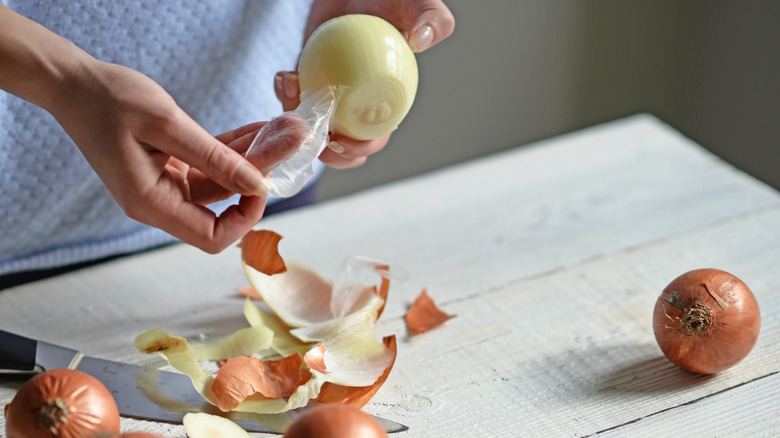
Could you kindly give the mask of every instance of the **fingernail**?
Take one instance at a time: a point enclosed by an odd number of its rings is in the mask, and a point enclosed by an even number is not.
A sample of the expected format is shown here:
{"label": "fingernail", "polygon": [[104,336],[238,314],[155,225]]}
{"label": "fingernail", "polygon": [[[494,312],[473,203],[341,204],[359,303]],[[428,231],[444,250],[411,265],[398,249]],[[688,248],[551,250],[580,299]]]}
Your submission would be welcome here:
{"label": "fingernail", "polygon": [[267,195],[270,190],[268,184],[262,174],[255,168],[249,164],[245,164],[240,167],[236,173],[235,178],[236,184],[243,189],[246,193],[258,196],[262,196]]}
{"label": "fingernail", "polygon": [[286,72],[284,80],[284,89],[286,97],[290,98],[294,98],[298,96],[299,92],[298,91],[299,87],[298,82],[298,76],[296,73]]}
{"label": "fingernail", "polygon": [[280,72],[275,75],[274,80],[274,84],[275,88],[279,91],[283,91],[283,77],[281,72]]}
{"label": "fingernail", "polygon": [[415,31],[411,38],[409,43],[411,47],[414,52],[421,52],[427,49],[433,43],[434,33],[432,27],[428,25],[423,25]]}
{"label": "fingernail", "polygon": [[338,154],[340,154],[344,152],[345,151],[345,147],[339,143],[338,143],[334,141],[330,141],[328,144],[328,148],[332,150],[334,152]]}

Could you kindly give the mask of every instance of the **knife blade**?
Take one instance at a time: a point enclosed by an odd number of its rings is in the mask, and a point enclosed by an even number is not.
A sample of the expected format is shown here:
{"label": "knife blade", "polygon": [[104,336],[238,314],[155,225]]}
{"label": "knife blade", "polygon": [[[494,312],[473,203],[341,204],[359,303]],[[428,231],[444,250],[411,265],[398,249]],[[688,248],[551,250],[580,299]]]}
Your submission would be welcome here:
{"label": "knife blade", "polygon": [[[296,410],[286,414],[268,415],[238,412],[224,413],[206,401],[195,389],[189,377],[183,374],[103,359],[84,355],[77,350],[37,340],[0,330],[0,374],[33,374],[54,368],[68,368],[82,371],[95,377],[105,385],[115,398],[120,414],[126,417],[181,424],[184,415],[189,412],[201,412],[228,417],[249,432],[283,433],[289,425],[301,412]],[[394,421],[374,416],[388,433],[405,431],[409,428]]]}

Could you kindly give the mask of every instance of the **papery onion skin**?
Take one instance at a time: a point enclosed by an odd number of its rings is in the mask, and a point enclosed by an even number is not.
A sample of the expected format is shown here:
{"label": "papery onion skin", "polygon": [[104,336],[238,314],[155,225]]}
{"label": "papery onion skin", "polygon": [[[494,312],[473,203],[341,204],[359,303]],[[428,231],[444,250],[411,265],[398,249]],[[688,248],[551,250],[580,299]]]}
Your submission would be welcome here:
{"label": "papery onion skin", "polygon": [[303,48],[299,64],[299,80],[302,96],[330,86],[337,89],[338,101],[331,125],[333,132],[359,140],[367,140],[383,136],[394,130],[407,114],[414,100],[418,83],[418,73],[415,55],[400,32],[389,23],[379,17],[357,14],[352,14],[334,18],[324,23],[316,29]]}
{"label": "papery onion skin", "polygon": [[156,434],[147,432],[135,431],[134,432],[116,433],[99,433],[95,435],[88,438],[166,438],[161,435]]}
{"label": "papery onion skin", "polygon": [[283,438],[379,438],[388,436],[380,424],[371,416],[356,408],[344,405],[329,405],[325,406],[319,406],[307,412],[295,421],[286,431]]}
{"label": "papery onion skin", "polygon": [[108,389],[98,380],[84,372],[68,369],[53,369],[34,376],[22,386],[6,409],[6,438],[78,438],[92,436],[101,432],[119,433],[120,417],[116,403]]}
{"label": "papery onion skin", "polygon": [[[328,382],[323,385],[319,395],[315,400],[316,402],[348,405],[358,409],[363,407],[378,391],[386,381],[392,369],[395,359],[393,361],[375,383],[369,386],[361,387],[353,387],[333,384]],[[396,335],[392,335],[384,338],[383,343],[392,351],[394,355],[397,354]]]}
{"label": "papery onion skin", "polygon": [[120,435],[120,438],[165,438],[161,435],[153,434],[154,433],[142,432],[128,432]]}
{"label": "papery onion skin", "polygon": [[739,279],[732,274],[716,269],[697,269],[683,274],[672,281],[663,291],[656,303],[653,318],[654,333],[659,346],[667,358],[677,365],[692,372],[703,374],[714,374],[734,366],[747,356],[757,341],[760,329],[760,309],[752,291]]}

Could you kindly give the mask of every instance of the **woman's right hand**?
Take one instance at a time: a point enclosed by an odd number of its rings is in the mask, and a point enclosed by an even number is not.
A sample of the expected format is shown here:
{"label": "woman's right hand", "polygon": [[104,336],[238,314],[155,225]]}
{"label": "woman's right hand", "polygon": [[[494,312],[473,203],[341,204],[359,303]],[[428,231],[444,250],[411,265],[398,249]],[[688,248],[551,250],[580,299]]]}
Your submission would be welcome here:
{"label": "woman's right hand", "polygon": [[[98,61],[65,39],[0,4],[0,88],[49,111],[73,140],[117,202],[130,218],[158,228],[209,253],[219,252],[237,240],[253,227],[263,215],[268,189],[265,179],[258,169],[267,164],[261,159],[253,164],[242,156],[251,141],[250,137],[263,123],[253,124],[214,138],[183,111],[166,91],[150,78],[132,69]],[[218,216],[205,206],[216,201],[228,198],[239,193],[241,199]]]}
{"label": "woman's right hand", "polygon": [[[238,152],[212,136],[187,115],[161,87],[151,79],[132,69],[87,58],[63,83],[57,104],[52,105],[51,112],[74,141],[114,198],[130,218],[164,230],[176,237],[210,253],[218,252],[237,240],[257,223],[262,216],[268,189],[262,174]],[[205,206],[237,193],[242,195],[239,202],[218,216]]]}

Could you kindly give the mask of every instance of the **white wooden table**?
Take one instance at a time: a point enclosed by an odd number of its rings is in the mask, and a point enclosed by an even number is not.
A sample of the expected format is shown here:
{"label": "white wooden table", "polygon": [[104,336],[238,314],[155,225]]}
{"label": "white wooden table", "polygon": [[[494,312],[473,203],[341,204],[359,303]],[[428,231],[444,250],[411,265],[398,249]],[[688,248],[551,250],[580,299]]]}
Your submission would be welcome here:
{"label": "white wooden table", "polygon": [[[780,431],[780,195],[726,164],[651,116],[639,115],[322,204],[264,219],[259,226],[284,234],[281,249],[285,258],[305,261],[331,277],[347,254],[378,257],[404,266],[412,274],[409,281],[392,284],[388,304],[377,328],[381,335],[398,334],[398,360],[387,382],[365,410],[410,426],[400,437],[541,436],[545,437],[620,436],[776,436]],[[0,328],[76,348],[94,356],[135,363],[160,364],[160,360],[140,355],[132,345],[136,334],[158,327],[180,335],[219,332],[245,325],[235,287],[247,285],[235,247],[213,257],[182,244],[0,292]],[[654,304],[663,287],[680,273],[699,267],[716,267],[736,274],[754,290],[762,310],[762,331],[755,349],[742,363],[724,373],[710,377],[683,372],[665,359],[656,345],[650,321]],[[403,320],[407,307],[423,287],[454,319],[424,335],[409,336]],[[123,419],[123,430],[152,430],[175,438],[185,436],[181,426]],[[9,402],[20,382],[0,379],[0,405]]]}

